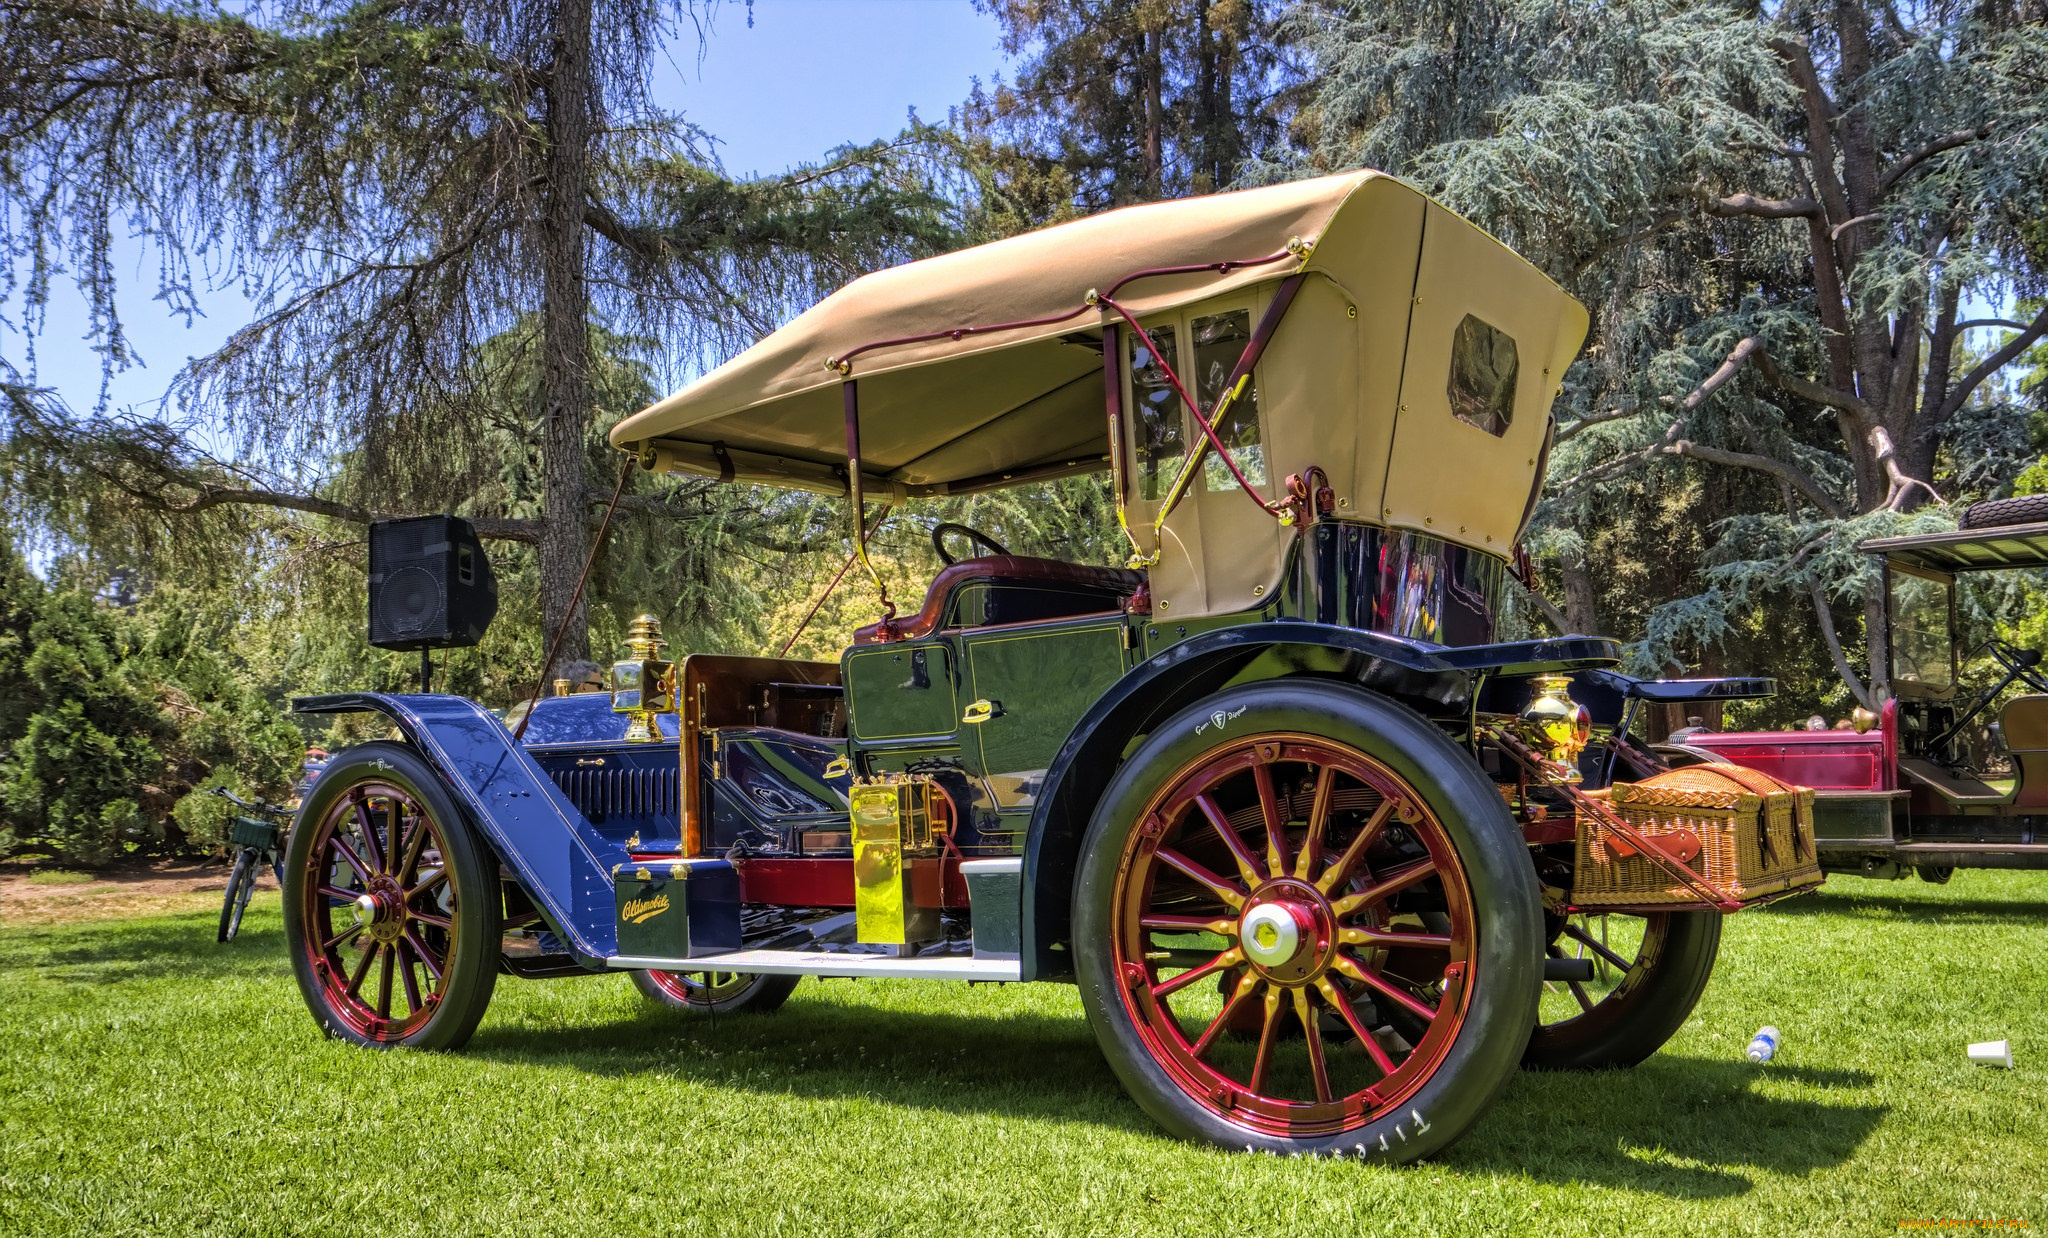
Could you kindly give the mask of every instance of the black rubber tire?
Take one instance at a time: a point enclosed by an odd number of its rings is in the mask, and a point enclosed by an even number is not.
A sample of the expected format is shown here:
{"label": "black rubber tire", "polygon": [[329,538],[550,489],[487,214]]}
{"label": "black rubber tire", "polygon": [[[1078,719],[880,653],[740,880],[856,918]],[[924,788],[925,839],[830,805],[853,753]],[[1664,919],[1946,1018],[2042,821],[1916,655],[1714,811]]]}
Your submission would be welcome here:
{"label": "black rubber tire", "polygon": [[223,943],[231,941],[237,934],[246,909],[249,893],[244,893],[244,886],[253,887],[255,879],[255,861],[257,853],[249,848],[244,848],[239,851],[228,881],[218,926],[217,941]]}
{"label": "black rubber tire", "polygon": [[[659,977],[649,971],[637,970],[629,973],[636,988],[649,1000],[692,1017],[732,1014],[768,1014],[780,1008],[799,984],[800,976],[759,974],[734,978],[734,982],[705,989],[693,974],[688,978],[695,983],[688,986],[664,985]],[[683,979],[683,973],[663,973],[674,979]]]}
{"label": "black rubber tire", "polygon": [[1705,990],[1717,958],[1724,916],[1717,911],[1659,913],[1665,928],[1654,958],[1640,956],[1618,987],[1590,1011],[1559,1023],[1537,1025],[1523,1054],[1523,1066],[1539,1070],[1601,1070],[1633,1067],[1655,1053],[1684,1025]]}
{"label": "black rubber tire", "polygon": [[1959,522],[1960,529],[1976,529],[2048,522],[2048,495],[2027,495],[1979,502],[1965,509]]}
{"label": "black rubber tire", "polygon": [[1914,871],[1923,882],[1939,885],[1946,885],[1952,878],[1955,870],[1953,866],[1942,866],[1924,865],[1915,867]]}
{"label": "black rubber tire", "polygon": [[[1172,1135],[1229,1149],[1409,1162],[1441,1151],[1472,1126],[1512,1080],[1537,1014],[1544,935],[1538,883],[1528,853],[1499,792],[1471,756],[1420,715],[1390,699],[1348,685],[1321,680],[1282,679],[1232,688],[1195,704],[1153,731],[1117,773],[1097,806],[1085,838],[1075,886],[1073,936],[1078,985],[1089,1022],[1112,1069],[1138,1104]],[[1231,1123],[1184,1092],[1146,1050],[1116,989],[1112,906],[1118,869],[1139,815],[1161,782],[1219,744],[1269,732],[1292,732],[1322,737],[1365,752],[1401,776],[1441,822],[1467,874],[1475,920],[1471,994],[1459,1032],[1434,1072],[1403,1106],[1358,1128],[1323,1137],[1287,1138]],[[1230,719],[1228,729],[1199,734],[1196,727],[1218,717]]]}
{"label": "black rubber tire", "polygon": [[[285,864],[284,905],[289,951],[301,992],[316,1022],[328,1036],[368,1047],[449,1050],[467,1043],[487,1009],[497,980],[504,908],[496,859],[486,848],[433,768],[411,746],[395,742],[372,742],[334,756],[302,805],[293,828]],[[327,811],[359,783],[388,783],[411,796],[438,825],[445,844],[442,857],[454,895],[453,932],[437,1005],[421,1027],[400,1037],[372,1037],[359,1032],[340,1016],[315,972],[307,945],[307,899],[325,897],[316,893],[319,877],[309,871],[309,854]]]}

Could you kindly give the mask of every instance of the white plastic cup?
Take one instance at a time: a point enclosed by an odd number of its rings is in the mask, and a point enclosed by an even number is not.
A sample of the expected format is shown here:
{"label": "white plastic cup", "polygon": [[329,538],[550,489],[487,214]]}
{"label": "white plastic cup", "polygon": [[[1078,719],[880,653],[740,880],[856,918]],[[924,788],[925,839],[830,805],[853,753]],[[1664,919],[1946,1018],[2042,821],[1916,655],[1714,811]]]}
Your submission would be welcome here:
{"label": "white plastic cup", "polygon": [[1746,1055],[1749,1061],[1755,1064],[1760,1064],[1770,1061],[1775,1055],[1780,1043],[1781,1033],[1775,1026],[1765,1026],[1758,1031],[1747,1046]]}
{"label": "white plastic cup", "polygon": [[1997,1041],[1970,1043],[1967,1051],[1969,1060],[1980,1065],[2012,1069],[2013,1061],[2009,1040],[2002,1039]]}

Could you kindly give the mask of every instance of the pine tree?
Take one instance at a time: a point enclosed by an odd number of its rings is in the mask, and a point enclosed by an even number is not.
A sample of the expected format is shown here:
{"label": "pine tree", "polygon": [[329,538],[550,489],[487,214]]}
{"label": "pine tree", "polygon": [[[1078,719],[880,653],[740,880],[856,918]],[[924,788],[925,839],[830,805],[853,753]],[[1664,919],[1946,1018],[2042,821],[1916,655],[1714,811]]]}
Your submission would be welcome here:
{"label": "pine tree", "polygon": [[1130,203],[1211,192],[1234,185],[1250,159],[1271,154],[1284,140],[1300,81],[1279,23],[1280,4],[1269,0],[976,0],[1004,29],[1004,52],[1022,61],[1014,82],[977,88],[963,110],[968,132],[990,143],[989,158],[1008,194],[1038,203],[1015,222],[1022,227],[1056,218],[1063,209],[1087,213]]}
{"label": "pine tree", "polygon": [[[2003,485],[2031,454],[2023,416],[1987,383],[2048,333],[2048,309],[2014,322],[1972,320],[1963,307],[2041,291],[2047,254],[2038,221],[2048,216],[2048,95],[2037,68],[2048,55],[2048,27],[2040,0],[1909,3],[1845,0],[1759,8],[1665,0],[1401,0],[1303,5],[1294,19],[1315,61],[1317,86],[1300,125],[1315,157],[1269,176],[1365,164],[1404,173],[1532,258],[1594,310],[1589,350],[1566,378],[1546,523],[1550,550],[1579,573],[1599,574],[1582,530],[1650,514],[1629,504],[1683,487],[1696,469],[1737,470],[1749,480],[1723,493],[1725,507],[1700,513],[1715,531],[1701,590],[1651,610],[1639,654],[1646,668],[1669,667],[1678,648],[1722,641],[1758,603],[1804,599],[1843,683],[1867,704],[1885,693],[1885,651],[1869,640],[1860,671],[1836,615],[1842,603],[1872,619],[1883,602],[1855,542],[1880,532],[1945,525],[1937,500],[1983,495]],[[1989,324],[2011,329],[1987,355],[1965,358],[1965,332]],[[1666,481],[1630,484],[1647,469]]]}
{"label": "pine tree", "polygon": [[[949,238],[948,210],[919,154],[921,137],[845,150],[783,176],[741,182],[722,174],[699,132],[648,97],[649,61],[711,10],[628,0],[262,5],[25,0],[0,7],[0,232],[26,271],[21,313],[33,331],[59,274],[70,271],[92,308],[94,340],[112,367],[133,360],[114,302],[113,236],[125,228],[165,254],[157,291],[174,309],[197,312],[193,288],[210,272],[234,280],[263,314],[178,378],[187,409],[228,420],[246,453],[235,469],[214,470],[185,442],[131,425],[101,424],[101,436],[128,437],[127,462],[155,475],[159,488],[124,497],[163,513],[260,504],[349,519],[442,508],[486,479],[456,467],[478,454],[447,449],[496,425],[482,343],[513,328],[530,332],[541,361],[531,421],[517,432],[540,442],[540,510],[485,522],[484,535],[535,545],[547,626],[568,625],[563,657],[586,654],[586,619],[570,599],[615,468],[593,469],[585,447],[595,410],[590,327],[615,324],[675,355],[712,360],[754,339],[786,309],[861,271],[925,251]],[[15,418],[46,408],[29,373],[10,383]],[[317,468],[342,452],[362,463],[338,491]],[[120,484],[85,467],[82,484]]]}
{"label": "pine tree", "polygon": [[132,626],[89,592],[76,586],[45,587],[23,569],[10,543],[0,551],[14,565],[7,571],[7,608],[14,616],[31,615],[13,681],[15,721],[10,745],[0,756],[0,849],[30,844],[66,863],[101,865],[150,831],[141,799],[161,768],[160,743],[169,730],[148,696],[123,667],[136,639]]}

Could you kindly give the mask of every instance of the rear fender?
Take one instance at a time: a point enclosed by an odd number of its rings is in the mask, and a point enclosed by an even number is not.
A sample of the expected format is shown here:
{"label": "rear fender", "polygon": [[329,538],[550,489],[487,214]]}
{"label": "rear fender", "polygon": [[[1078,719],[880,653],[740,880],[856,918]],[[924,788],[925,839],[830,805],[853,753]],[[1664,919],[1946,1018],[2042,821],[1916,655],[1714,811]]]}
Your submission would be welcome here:
{"label": "rear fender", "polygon": [[499,720],[472,701],[455,696],[353,693],[293,699],[296,712],[326,714],[373,712],[391,719],[404,737],[435,768],[502,863],[509,868],[579,955],[598,960],[617,954],[613,868],[629,861],[627,852],[593,828]]}
{"label": "rear fender", "polygon": [[1364,630],[1293,621],[1276,621],[1218,629],[1177,643],[1126,673],[1076,724],[1053,761],[1034,811],[1025,843],[1021,915],[1023,979],[1055,978],[1073,970],[1065,946],[1080,848],[1096,803],[1123,760],[1154,726],[1203,698],[1235,684],[1294,676],[1340,679],[1398,700],[1431,717],[1464,717],[1477,686],[1487,677],[1512,677],[1613,666],[1620,658],[1616,641],[1583,637],[1447,648]]}

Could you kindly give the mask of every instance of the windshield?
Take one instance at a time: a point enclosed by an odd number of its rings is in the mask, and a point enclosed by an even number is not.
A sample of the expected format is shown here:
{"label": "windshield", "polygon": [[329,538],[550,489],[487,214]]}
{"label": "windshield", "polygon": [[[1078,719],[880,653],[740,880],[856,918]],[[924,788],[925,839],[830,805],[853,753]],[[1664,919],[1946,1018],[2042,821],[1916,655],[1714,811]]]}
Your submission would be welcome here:
{"label": "windshield", "polygon": [[1894,567],[1891,579],[1890,618],[1892,641],[1892,673],[1894,685],[1909,684],[1943,692],[1953,686],[1954,664],[1950,625],[1952,584],[1944,580],[1911,574]]}

